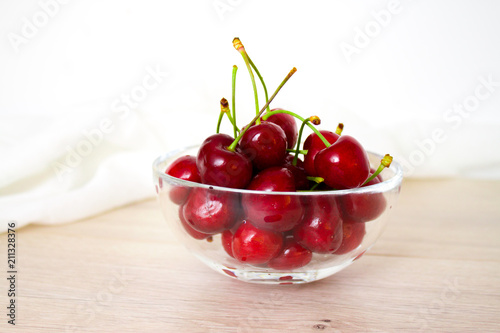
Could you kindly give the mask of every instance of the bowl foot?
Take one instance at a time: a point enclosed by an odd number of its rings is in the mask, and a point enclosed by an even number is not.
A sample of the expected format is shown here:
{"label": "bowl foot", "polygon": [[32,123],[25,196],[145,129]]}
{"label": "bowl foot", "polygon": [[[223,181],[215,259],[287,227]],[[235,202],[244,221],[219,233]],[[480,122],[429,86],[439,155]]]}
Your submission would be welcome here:
{"label": "bowl foot", "polygon": [[286,271],[280,272],[270,269],[255,267],[238,268],[228,267],[224,265],[215,263],[208,262],[203,258],[199,258],[203,261],[211,268],[226,276],[249,283],[282,285],[310,283],[330,276],[350,265],[353,261],[344,262],[343,264],[331,267],[314,270],[300,271],[302,272]]}

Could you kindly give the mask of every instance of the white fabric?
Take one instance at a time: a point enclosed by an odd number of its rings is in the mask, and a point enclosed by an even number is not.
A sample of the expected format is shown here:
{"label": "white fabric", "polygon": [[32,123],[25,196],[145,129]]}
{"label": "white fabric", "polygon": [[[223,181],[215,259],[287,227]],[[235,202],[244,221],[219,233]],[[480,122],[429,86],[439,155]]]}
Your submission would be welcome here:
{"label": "white fabric", "polygon": [[[144,121],[134,115],[125,120],[104,116],[108,119],[114,119],[113,127],[107,133],[101,132],[89,115],[97,116],[96,109],[88,109],[83,118],[81,111],[70,112],[69,119],[62,119],[39,129],[31,128],[29,137],[19,138],[20,142],[0,146],[0,156],[8,156],[0,165],[0,186],[1,190],[0,207],[3,230],[7,221],[16,221],[19,227],[31,222],[53,224],[76,220],[99,213],[118,206],[154,195],[151,172],[152,160],[162,151],[161,146],[149,131]],[[0,119],[1,124],[11,124],[10,128],[2,128],[2,133],[7,134],[6,138],[16,138],[16,131],[20,128],[11,125],[17,121],[10,119]],[[94,133],[90,140],[83,133]],[[43,123],[41,119],[37,123]]]}

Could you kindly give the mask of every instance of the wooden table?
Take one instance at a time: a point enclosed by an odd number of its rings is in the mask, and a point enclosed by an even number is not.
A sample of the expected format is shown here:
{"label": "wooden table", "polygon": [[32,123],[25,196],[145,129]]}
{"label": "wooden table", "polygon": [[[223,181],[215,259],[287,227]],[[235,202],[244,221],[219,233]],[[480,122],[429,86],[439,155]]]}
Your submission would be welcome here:
{"label": "wooden table", "polygon": [[[17,270],[16,327],[7,324],[8,286],[3,276],[0,285],[1,331],[36,332],[356,332],[500,332],[500,182],[463,180],[411,181],[404,182],[399,202],[385,233],[369,253],[349,267],[331,277],[311,284],[280,286],[247,284],[221,275],[201,264],[170,235],[156,201],[148,200],[82,221],[60,226],[30,226],[17,231]],[[0,243],[5,254],[7,235],[2,233]]]}

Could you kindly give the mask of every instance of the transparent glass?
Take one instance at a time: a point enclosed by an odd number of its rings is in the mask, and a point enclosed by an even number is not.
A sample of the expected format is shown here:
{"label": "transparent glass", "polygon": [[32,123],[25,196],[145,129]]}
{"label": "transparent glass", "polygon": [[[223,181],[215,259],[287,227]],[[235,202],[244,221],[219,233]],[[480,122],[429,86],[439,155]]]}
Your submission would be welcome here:
{"label": "transparent glass", "polygon": [[[205,264],[224,275],[247,282],[273,284],[292,284],[312,282],[330,276],[346,267],[370,249],[383,232],[400,191],[403,174],[401,166],[396,161],[382,172],[383,181],[377,184],[355,189],[331,191],[297,192],[265,192],[225,188],[191,182],[172,177],[164,173],[169,164],[182,156],[189,155],[196,156],[199,145],[167,153],[157,158],[153,164],[153,178],[162,212],[170,228],[180,242]],[[191,228],[184,226],[180,217],[188,208],[186,202],[189,197],[201,194],[201,198],[216,198],[216,203],[222,205],[229,218],[226,227],[234,233],[251,212],[244,207],[247,202],[281,200],[298,202],[301,208],[290,217],[302,219],[292,230],[277,233],[285,239],[296,237],[295,229],[305,223],[314,226],[315,216],[325,218],[325,211],[332,215],[331,220],[337,220],[336,238],[342,237],[341,249],[333,251],[316,251],[312,248],[310,261],[302,267],[272,269],[268,263],[250,263],[231,257],[222,244],[221,231],[208,235],[193,233]],[[383,156],[368,152],[372,168],[377,168]],[[313,234],[308,234],[305,228],[305,240],[312,242],[318,241]],[[266,214],[273,214],[264,208],[260,213],[252,215],[267,218]],[[256,221],[254,216],[252,224],[262,225],[262,221]],[[333,211],[325,207],[336,207]],[[207,201],[204,205],[214,204]],[[336,247],[341,243],[337,242]]]}

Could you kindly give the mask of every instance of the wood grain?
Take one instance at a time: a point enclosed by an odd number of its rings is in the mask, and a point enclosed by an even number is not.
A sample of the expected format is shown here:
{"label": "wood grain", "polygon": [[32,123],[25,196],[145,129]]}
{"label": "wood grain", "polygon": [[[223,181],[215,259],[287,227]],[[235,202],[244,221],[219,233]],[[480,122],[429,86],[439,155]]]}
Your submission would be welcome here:
{"label": "wood grain", "polygon": [[[349,332],[500,332],[500,182],[463,180],[412,180],[404,183],[398,205],[384,234],[372,250],[351,266],[329,278],[307,285],[273,286],[248,284],[225,277],[204,266],[180,245],[169,232],[155,200],[142,202],[82,221],[60,226],[31,226],[17,231],[18,260],[18,288],[16,328],[8,326],[5,314],[1,315],[0,331],[41,332]],[[8,301],[6,280],[0,284],[0,308],[4,309]],[[6,234],[0,236],[1,249],[6,249]]]}

